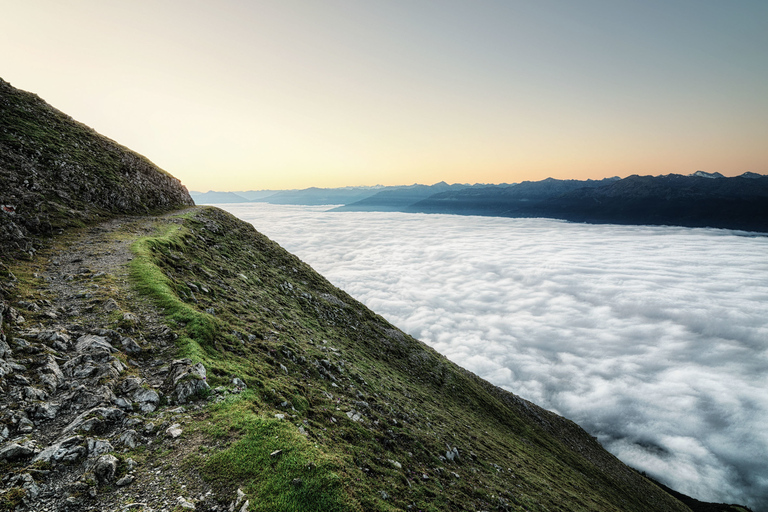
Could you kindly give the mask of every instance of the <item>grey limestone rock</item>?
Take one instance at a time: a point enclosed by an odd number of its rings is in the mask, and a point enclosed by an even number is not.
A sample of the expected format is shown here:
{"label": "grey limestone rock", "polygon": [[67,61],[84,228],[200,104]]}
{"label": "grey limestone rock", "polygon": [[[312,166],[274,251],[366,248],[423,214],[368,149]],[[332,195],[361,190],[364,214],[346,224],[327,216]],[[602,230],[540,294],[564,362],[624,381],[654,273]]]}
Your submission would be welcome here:
{"label": "grey limestone rock", "polygon": [[118,459],[114,456],[110,454],[100,455],[94,466],[93,472],[99,483],[103,485],[111,482],[114,478],[117,469]]}
{"label": "grey limestone rock", "polygon": [[26,446],[23,446],[16,443],[11,443],[0,449],[0,459],[10,461],[14,461],[29,457],[34,454],[34,450]]}
{"label": "grey limestone rock", "polygon": [[35,457],[32,462],[36,462],[40,461],[53,463],[68,462],[72,462],[87,455],[87,449],[84,445],[84,438],[78,435],[70,437],[49,446],[37,455]]}
{"label": "grey limestone rock", "polygon": [[134,429],[130,429],[125,431],[120,434],[116,441],[117,445],[126,447],[132,449],[136,448],[141,442],[141,439],[138,433]]}
{"label": "grey limestone rock", "polygon": [[160,397],[158,393],[151,389],[139,388],[132,394],[132,398],[138,405],[142,412],[153,412],[156,408],[160,401]]}
{"label": "grey limestone rock", "polygon": [[86,444],[89,458],[93,458],[114,451],[114,448],[110,442],[102,439],[93,438],[89,438],[86,440]]}
{"label": "grey limestone rock", "polygon": [[43,383],[51,392],[55,392],[59,386],[65,379],[64,374],[56,361],[49,353],[47,356],[45,365],[40,370],[40,378]]}
{"label": "grey limestone rock", "polygon": [[87,432],[95,431],[109,424],[122,420],[125,415],[123,411],[117,408],[103,407],[95,407],[77,416],[68,426],[63,429],[62,434],[66,434],[80,430]]}
{"label": "grey limestone rock", "polygon": [[89,352],[105,350],[111,353],[118,351],[107,341],[106,337],[89,334],[78,338],[75,347],[78,353]]}
{"label": "grey limestone rock", "polygon": [[0,338],[0,358],[6,358],[7,356],[11,356],[11,349],[7,342],[6,343],[5,339]]}
{"label": "grey limestone rock", "polygon": [[124,476],[115,482],[116,487],[124,487],[129,485],[135,480],[135,476],[129,474]]}
{"label": "grey limestone rock", "polygon": [[196,506],[192,503],[181,496],[179,496],[176,502],[176,506],[179,507],[184,510],[195,510]]}
{"label": "grey limestone rock", "polygon": [[206,380],[206,371],[204,366],[200,363],[192,365],[190,359],[180,359],[172,362],[168,378],[170,382],[172,390],[172,396],[176,402],[181,404],[186,403],[196,395],[210,388]]}
{"label": "grey limestone rock", "polygon": [[37,420],[51,420],[55,418],[61,406],[57,403],[51,402],[44,402],[36,406],[33,413],[33,417]]}
{"label": "grey limestone rock", "polygon": [[127,353],[132,354],[136,354],[141,353],[142,349],[134,339],[130,337],[124,337],[121,341],[123,348]]}
{"label": "grey limestone rock", "polygon": [[181,425],[177,423],[172,425],[166,429],[166,434],[170,437],[175,439],[181,435],[183,431],[180,426]]}

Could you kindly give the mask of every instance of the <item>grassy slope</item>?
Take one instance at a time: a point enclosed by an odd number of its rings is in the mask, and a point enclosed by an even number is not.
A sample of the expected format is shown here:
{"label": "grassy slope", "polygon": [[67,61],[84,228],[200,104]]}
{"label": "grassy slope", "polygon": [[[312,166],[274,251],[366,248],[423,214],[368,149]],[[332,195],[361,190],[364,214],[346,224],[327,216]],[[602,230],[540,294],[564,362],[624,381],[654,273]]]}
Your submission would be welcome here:
{"label": "grassy slope", "polygon": [[[187,216],[184,221],[136,244],[132,272],[137,283],[163,307],[171,323],[180,330],[179,351],[207,365],[210,385],[229,384],[234,376],[244,379],[249,389],[205,410],[189,438],[199,446],[186,462],[227,493],[240,485],[252,498],[251,510],[417,510],[689,510],[653,484],[612,457],[576,425],[486,383],[400,331],[316,274],[311,268],[248,225],[219,210],[207,207]],[[455,446],[461,455],[457,461],[445,461],[446,450]]]}

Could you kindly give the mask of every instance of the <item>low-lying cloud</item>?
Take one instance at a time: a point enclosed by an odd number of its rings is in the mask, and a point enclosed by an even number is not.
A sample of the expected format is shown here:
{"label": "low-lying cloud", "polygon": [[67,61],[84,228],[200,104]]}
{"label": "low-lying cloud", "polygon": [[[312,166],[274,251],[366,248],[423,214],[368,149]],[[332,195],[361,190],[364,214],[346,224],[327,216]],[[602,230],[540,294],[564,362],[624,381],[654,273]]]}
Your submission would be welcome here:
{"label": "low-lying cloud", "polygon": [[768,500],[768,267],[768,239],[721,230],[634,226],[586,225],[539,219],[513,219],[389,213],[325,213],[319,208],[255,205],[226,205],[227,209],[293,252],[333,282],[402,329],[491,382],[579,423],[622,460],[679,491],[707,501],[738,502],[763,511]]}

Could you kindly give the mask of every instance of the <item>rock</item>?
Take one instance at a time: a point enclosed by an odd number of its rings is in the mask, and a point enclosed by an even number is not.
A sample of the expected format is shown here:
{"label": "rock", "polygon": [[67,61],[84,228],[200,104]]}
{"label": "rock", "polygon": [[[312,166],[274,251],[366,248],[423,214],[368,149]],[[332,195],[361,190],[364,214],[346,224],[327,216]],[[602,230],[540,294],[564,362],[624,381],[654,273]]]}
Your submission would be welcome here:
{"label": "rock", "polygon": [[138,433],[134,429],[130,429],[121,433],[117,439],[116,442],[118,446],[122,446],[131,449],[135,448],[141,443],[141,439]]}
{"label": "rock", "polygon": [[46,331],[42,331],[37,334],[37,339],[40,341],[50,343],[58,343],[62,344],[66,347],[70,342],[70,336],[64,333],[58,331],[52,330],[48,330]]}
{"label": "rock", "polygon": [[0,358],[0,378],[4,377],[4,376],[12,374],[14,370],[12,366],[4,360]]}
{"label": "rock", "polygon": [[160,401],[160,396],[155,390],[140,388],[133,393],[132,398],[138,405],[142,412],[153,412],[156,408]]}
{"label": "rock", "polygon": [[357,411],[351,410],[346,413],[346,414],[350,420],[357,422],[361,421],[364,417],[359,413]]}
{"label": "rock", "polygon": [[102,439],[88,438],[86,443],[88,455],[89,458],[93,458],[114,451],[114,448],[109,441],[103,440]]}
{"label": "rock", "polygon": [[176,506],[181,508],[185,510],[195,510],[196,508],[194,504],[187,500],[183,497],[179,496],[176,502]]}
{"label": "rock", "polygon": [[51,420],[55,418],[61,406],[58,403],[47,402],[39,404],[35,407],[33,415],[35,419],[46,420]]}
{"label": "rock", "polygon": [[134,339],[129,337],[125,337],[120,341],[125,351],[130,354],[136,354],[141,353],[142,349]]}
{"label": "rock", "polygon": [[457,448],[456,447],[450,448],[452,447],[448,447],[445,457],[448,461],[452,461],[460,459],[459,458],[459,453]]}
{"label": "rock", "polygon": [[30,401],[38,401],[45,400],[47,397],[46,393],[42,390],[35,388],[31,386],[25,386],[23,389],[23,393],[25,398]]}
{"label": "rock", "polygon": [[137,377],[129,377],[122,381],[119,387],[120,391],[127,394],[137,389],[141,386],[144,381]]}
{"label": "rock", "polygon": [[387,460],[392,464],[392,465],[398,469],[402,469],[402,465],[400,462],[390,459]]}
{"label": "rock", "polygon": [[168,378],[172,387],[172,397],[178,403],[186,403],[196,396],[211,389],[206,381],[206,371],[204,366],[200,363],[192,365],[190,359],[173,360]]}
{"label": "rock", "polygon": [[5,460],[11,462],[30,457],[34,454],[34,450],[26,446],[22,446],[15,443],[11,443],[0,449],[0,460]]}
{"label": "rock", "polygon": [[278,413],[273,416],[279,420],[283,420],[285,417],[285,415],[280,413]]}
{"label": "rock", "polygon": [[90,334],[82,336],[77,340],[75,348],[77,352],[84,353],[82,352],[105,351],[112,353],[117,351],[107,340],[105,337]]}
{"label": "rock", "polygon": [[22,434],[26,434],[30,433],[34,430],[35,426],[32,421],[25,417],[25,418],[20,419],[17,427],[17,431]]}
{"label": "rock", "polygon": [[46,385],[52,393],[56,391],[58,387],[65,379],[64,374],[55,359],[49,353],[47,356],[45,365],[40,370],[40,378],[44,385]]}
{"label": "rock", "polygon": [[182,433],[183,431],[180,426],[181,425],[177,423],[172,425],[166,429],[166,435],[174,439],[179,437]]}
{"label": "rock", "polygon": [[117,408],[99,407],[95,407],[81,414],[72,421],[68,426],[63,429],[62,434],[66,434],[79,429],[87,432],[96,431],[104,428],[110,423],[114,423],[123,419],[125,413],[121,410]]}
{"label": "rock", "polygon": [[[228,510],[231,512],[239,511],[242,503],[245,498],[245,494],[239,487],[237,490],[236,497],[234,501],[230,503]],[[247,499],[245,503],[248,503]],[[246,509],[247,511],[247,506]]]}
{"label": "rock", "polygon": [[109,298],[105,303],[103,307],[106,312],[111,312],[120,309],[120,307],[116,301],[112,298]]}
{"label": "rock", "polygon": [[0,338],[0,358],[6,358],[7,356],[11,356],[12,352],[10,347],[4,339]]}
{"label": "rock", "polygon": [[133,475],[128,474],[119,479],[115,484],[118,487],[124,487],[130,485],[135,480],[135,476]]}
{"label": "rock", "polygon": [[99,483],[103,485],[107,484],[113,480],[117,469],[118,460],[115,456],[108,454],[99,457],[93,468],[93,472]]}
{"label": "rock", "polygon": [[129,400],[125,398],[121,397],[119,397],[112,403],[118,407],[123,410],[129,412],[133,411],[133,403]]}
{"label": "rock", "polygon": [[232,379],[232,383],[234,386],[242,389],[246,389],[247,387],[244,381],[239,378],[236,377]]}
{"label": "rock", "polygon": [[84,438],[81,436],[73,436],[57,443],[51,445],[46,448],[33,459],[33,463],[38,461],[54,463],[65,462],[73,462],[87,454],[87,449],[83,444]]}
{"label": "rock", "polygon": [[28,506],[37,498],[40,493],[40,490],[31,474],[27,473],[23,473],[11,478],[8,482],[8,487],[20,487],[25,490],[25,495],[23,501]]}
{"label": "rock", "polygon": [[123,315],[123,322],[129,325],[134,326],[139,324],[139,320],[138,316],[130,312],[125,312]]}

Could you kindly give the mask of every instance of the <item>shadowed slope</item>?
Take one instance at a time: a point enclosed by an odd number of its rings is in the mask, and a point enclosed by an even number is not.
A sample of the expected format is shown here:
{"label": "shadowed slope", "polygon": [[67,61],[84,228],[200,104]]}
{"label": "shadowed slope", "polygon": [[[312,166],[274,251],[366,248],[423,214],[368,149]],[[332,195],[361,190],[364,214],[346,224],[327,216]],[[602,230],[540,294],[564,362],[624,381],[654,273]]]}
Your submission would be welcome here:
{"label": "shadowed slope", "polygon": [[0,193],[0,256],[18,256],[32,253],[39,244],[38,237],[58,232],[62,228],[90,223],[118,214],[141,214],[172,209],[194,204],[185,187],[175,178],[157,167],[144,157],[123,147],[50,106],[34,94],[18,90],[0,78]]}

